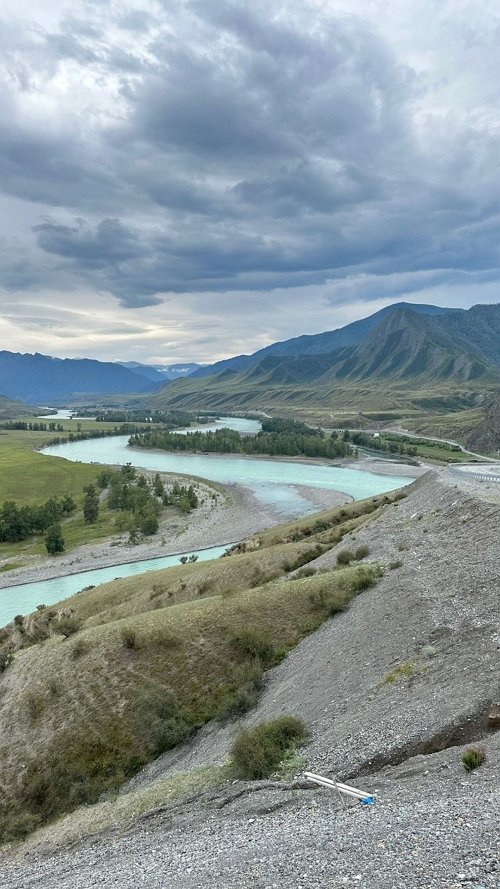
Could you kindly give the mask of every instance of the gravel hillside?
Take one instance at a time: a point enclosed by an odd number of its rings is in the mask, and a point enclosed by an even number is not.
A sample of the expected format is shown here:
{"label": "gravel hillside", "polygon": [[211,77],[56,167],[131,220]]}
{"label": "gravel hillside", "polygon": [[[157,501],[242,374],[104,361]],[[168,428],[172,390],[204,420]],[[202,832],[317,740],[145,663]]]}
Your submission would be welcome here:
{"label": "gravel hillside", "polygon": [[[448,471],[431,472],[412,486],[406,499],[387,507],[383,515],[344,540],[340,547],[365,544],[386,569],[380,582],[354,601],[349,609],[303,641],[280,666],[269,673],[260,703],[246,720],[249,725],[282,713],[301,715],[310,728],[313,740],[303,752],[308,767],[323,774],[336,775],[377,793],[377,804],[368,810],[354,805],[343,809],[337,796],[326,790],[268,782],[245,785],[240,782],[198,796],[180,806],[150,813],[124,832],[107,832],[50,854],[41,850],[5,855],[0,867],[4,889],[32,887],[79,889],[94,887],[256,887],[326,887],[359,886],[377,889],[457,889],[464,886],[500,887],[500,732],[491,707],[500,701],[500,492],[464,482],[460,487]],[[224,761],[237,724],[208,728],[192,743],[158,760],[136,778],[132,788],[143,787],[172,772]],[[486,763],[468,775],[461,764],[462,752],[471,742],[486,749]],[[316,561],[317,568],[336,560],[334,550]]]}

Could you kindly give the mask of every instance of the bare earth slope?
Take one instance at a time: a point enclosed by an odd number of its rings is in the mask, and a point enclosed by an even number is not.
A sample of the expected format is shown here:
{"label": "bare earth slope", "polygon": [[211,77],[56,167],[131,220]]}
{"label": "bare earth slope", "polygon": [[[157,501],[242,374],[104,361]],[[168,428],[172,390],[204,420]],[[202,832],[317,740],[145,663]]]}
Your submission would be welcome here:
{"label": "bare earth slope", "polygon": [[[499,887],[500,733],[488,718],[493,704],[500,701],[499,548],[500,491],[479,488],[491,498],[480,499],[473,487],[456,487],[456,479],[445,471],[429,474],[413,485],[408,497],[356,531],[354,545],[369,544],[371,556],[388,568],[380,582],[355,600],[348,611],[305,639],[269,676],[260,703],[245,721],[252,724],[283,712],[300,715],[311,728],[312,743],[303,751],[310,769],[347,779],[379,795],[374,809],[342,808],[337,797],[324,790],[265,782],[231,784],[142,819],[123,834],[110,832],[74,848],[3,861],[2,886],[78,889],[93,887],[243,887],[324,887],[360,886],[372,889],[447,889]],[[168,773],[224,760],[236,727],[210,727],[182,750],[164,756],[135,779],[134,787],[145,787]],[[486,764],[468,775],[460,762],[464,746],[474,742],[486,749]],[[336,559],[334,550],[317,561]],[[340,547],[350,546],[346,537]]]}

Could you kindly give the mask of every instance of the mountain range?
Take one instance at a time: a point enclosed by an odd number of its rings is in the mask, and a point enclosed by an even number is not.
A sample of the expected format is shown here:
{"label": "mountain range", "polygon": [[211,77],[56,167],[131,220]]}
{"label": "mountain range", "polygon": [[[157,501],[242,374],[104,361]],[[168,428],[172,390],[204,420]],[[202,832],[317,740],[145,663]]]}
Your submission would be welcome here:
{"label": "mountain range", "polygon": [[272,345],[253,354],[240,356],[197,370],[187,379],[170,384],[168,389],[161,389],[147,401],[151,407],[220,408],[260,409],[278,404],[294,405],[301,404],[332,405],[347,390],[351,400],[366,388],[378,391],[381,407],[387,390],[440,392],[451,386],[462,390],[489,389],[500,384],[500,305],[477,305],[468,310],[399,303],[337,330],[293,339]]}
{"label": "mountain range", "polygon": [[161,384],[161,378],[156,384],[143,376],[119,364],[88,359],[60,359],[36,353],[34,355],[0,351],[0,393],[10,398],[37,404],[49,404],[62,399],[70,399],[82,394],[150,393]]}
{"label": "mountain range", "polygon": [[16,353],[0,350],[0,393],[12,399],[39,404],[51,404],[55,402],[105,395],[147,394],[153,392],[168,381],[178,379],[201,367],[197,363],[166,365],[147,365],[136,362],[104,362],[86,358],[62,359],[40,354]]}
{"label": "mountain range", "polygon": [[500,385],[500,304],[478,305],[468,310],[398,303],[342,328],[313,335],[301,336],[273,344],[250,355],[239,355],[206,367],[193,363],[169,365],[147,365],[132,361],[116,363],[85,359],[59,359],[37,353],[33,355],[0,351],[0,393],[10,398],[29,403],[48,404],[98,396],[125,395],[143,396],[148,408],[220,409],[259,410],[280,407],[313,406],[327,408],[358,405],[368,396],[372,406],[382,410],[388,400],[397,403],[400,392],[415,399],[422,395],[435,400],[444,393],[461,392],[462,406],[480,403],[469,400],[472,392],[480,399]]}

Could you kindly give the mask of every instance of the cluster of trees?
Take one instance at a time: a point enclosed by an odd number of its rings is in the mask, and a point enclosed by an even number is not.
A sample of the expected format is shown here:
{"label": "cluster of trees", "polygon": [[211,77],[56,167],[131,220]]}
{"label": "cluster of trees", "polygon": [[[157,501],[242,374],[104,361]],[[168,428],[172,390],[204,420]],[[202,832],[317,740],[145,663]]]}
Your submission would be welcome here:
{"label": "cluster of trees", "polygon": [[72,514],[76,509],[76,504],[72,497],[68,495],[61,499],[51,498],[43,504],[31,506],[27,505],[19,506],[12,500],[4,501],[0,513],[0,542],[18,542],[34,535],[47,532],[49,528],[57,524],[64,518]]}
{"label": "cluster of trees", "polygon": [[11,420],[0,424],[0,429],[11,430],[34,431],[43,431],[60,432],[64,431],[63,425],[54,421],[48,423],[31,422],[16,420]]}
{"label": "cluster of trees", "polygon": [[196,508],[199,502],[198,497],[192,485],[186,486],[174,482],[169,491],[164,491],[163,498],[163,502],[165,506],[172,505],[177,506],[183,512],[187,513]]}
{"label": "cluster of trees", "polygon": [[374,437],[368,433],[353,431],[352,432],[346,431],[343,436],[348,436],[348,440],[357,447],[361,447],[378,450],[388,453],[411,456],[417,455],[417,448],[415,444],[407,443],[410,441],[397,437],[391,437],[390,435]]}
{"label": "cluster of trees", "polygon": [[264,421],[262,430],[254,436],[242,435],[235,431],[226,428],[215,431],[194,431],[183,435],[174,433],[161,429],[150,429],[145,432],[133,435],[130,440],[131,445],[147,448],[158,448],[166,450],[195,451],[225,453],[263,454],[275,456],[298,456],[332,458],[349,456],[352,452],[349,441],[335,433],[328,435],[321,430],[312,428],[303,423],[291,420],[272,419]]}
{"label": "cluster of trees", "polygon": [[55,445],[70,442],[112,436],[137,434],[145,431],[146,427],[138,426],[134,424],[125,423],[106,430],[95,429],[82,431],[79,423],[76,432],[70,432],[63,437],[56,436],[48,441],[46,445]]}
{"label": "cluster of trees", "polygon": [[[94,524],[98,521],[100,505],[99,491],[108,488],[107,508],[126,514],[126,523],[132,542],[136,541],[139,532],[146,536],[158,531],[160,514],[163,507],[172,505],[187,513],[198,506],[198,497],[192,485],[186,486],[175,482],[167,488],[158,472],[151,483],[129,463],[119,470],[105,468],[100,471],[95,484],[85,486],[82,511],[85,523]],[[76,511],[77,506],[72,496],[68,495],[61,499],[53,497],[41,505],[29,506],[19,506],[12,500],[5,501],[0,510],[0,542],[18,542],[38,534],[43,534],[47,551],[51,554],[63,552],[65,543],[60,522]]]}
{"label": "cluster of trees", "polygon": [[139,531],[145,535],[154,534],[159,528],[159,515],[161,511],[161,503],[144,475],[137,473],[135,468],[129,462],[119,470],[103,469],[97,479],[97,486],[103,489],[109,487],[107,505],[109,509],[128,514],[128,527],[131,537],[134,542]]}
{"label": "cluster of trees", "polygon": [[99,411],[95,418],[97,422],[134,423],[146,423],[161,424],[169,428],[173,428],[183,426],[188,426],[197,418],[191,413],[176,410],[168,411],[123,410],[111,409]]}
{"label": "cluster of trees", "polygon": [[97,484],[101,489],[109,488],[107,502],[108,508],[128,514],[128,527],[132,540],[135,540],[138,532],[147,535],[155,533],[159,526],[159,516],[163,507],[173,505],[188,513],[198,506],[198,498],[192,485],[188,486],[180,485],[176,482],[167,489],[158,472],[150,484],[145,476],[137,473],[135,468],[129,462],[119,470],[105,469],[98,475]]}

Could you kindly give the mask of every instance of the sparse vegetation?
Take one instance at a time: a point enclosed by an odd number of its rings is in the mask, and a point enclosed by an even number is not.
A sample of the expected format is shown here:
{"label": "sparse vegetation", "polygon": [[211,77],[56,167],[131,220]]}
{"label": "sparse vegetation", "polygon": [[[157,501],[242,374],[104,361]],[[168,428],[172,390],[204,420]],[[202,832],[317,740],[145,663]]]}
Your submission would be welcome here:
{"label": "sparse vegetation", "polygon": [[242,730],[232,745],[231,754],[234,771],[239,778],[250,780],[256,780],[266,778],[273,774],[281,763],[285,755],[298,746],[305,743],[309,736],[308,730],[302,720],[295,717],[284,715],[268,722],[264,722],[251,729]]}
{"label": "sparse vegetation", "polygon": [[355,556],[351,550],[347,549],[341,549],[337,554],[337,564],[340,566],[346,566],[350,564],[350,562],[354,560]]}
{"label": "sparse vegetation", "polygon": [[122,643],[125,648],[130,650],[134,650],[138,647],[138,643],[137,634],[133,627],[123,627],[120,632],[120,638]]}
{"label": "sparse vegetation", "polygon": [[377,687],[380,688],[392,684],[401,679],[409,679],[415,674],[415,667],[413,663],[409,661],[406,661],[399,664],[386,674]]}
{"label": "sparse vegetation", "polygon": [[82,625],[82,620],[74,615],[73,616],[61,617],[55,626],[55,630],[66,638],[78,632]]}
{"label": "sparse vegetation", "polygon": [[[335,544],[327,543],[328,535],[340,536],[378,508],[371,497],[369,504],[356,503],[325,513],[324,517],[293,522],[293,536],[289,525],[259,534],[260,546],[242,554],[211,563],[193,562],[155,573],[123,579],[84,590],[54,608],[43,608],[24,618],[20,616],[0,644],[2,652],[14,642],[18,653],[8,670],[21,670],[26,691],[13,698],[8,689],[2,701],[2,719],[15,726],[18,711],[27,716],[13,736],[19,762],[27,763],[19,784],[15,757],[3,772],[8,795],[0,832],[3,838],[24,832],[114,788],[153,757],[180,742],[210,719],[236,716],[256,705],[265,669],[279,662],[299,641],[335,613],[347,607],[350,600],[378,578],[377,565],[350,566],[291,580],[285,579],[286,564],[296,564]],[[61,631],[82,627],[83,635],[66,644],[50,638]],[[49,645],[34,644],[34,635],[49,637]],[[60,691],[51,680],[66,677]],[[78,669],[68,670],[69,662],[78,661]],[[30,702],[27,689],[40,698]],[[71,706],[77,694],[79,707]]]}
{"label": "sparse vegetation", "polygon": [[465,769],[468,772],[472,771],[481,766],[484,762],[486,758],[486,754],[484,749],[480,747],[470,747],[462,754],[462,762]]}

